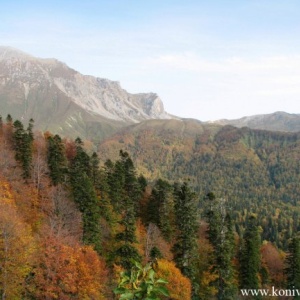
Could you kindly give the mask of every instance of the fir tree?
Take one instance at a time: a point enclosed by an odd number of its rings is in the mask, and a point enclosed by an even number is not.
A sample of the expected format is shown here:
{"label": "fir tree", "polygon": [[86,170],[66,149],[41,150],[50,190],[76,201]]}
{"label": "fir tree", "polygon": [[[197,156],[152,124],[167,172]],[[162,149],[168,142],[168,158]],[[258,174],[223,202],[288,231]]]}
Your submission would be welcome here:
{"label": "fir tree", "polygon": [[2,136],[3,128],[3,122],[1,114],[0,116],[0,133]]}
{"label": "fir tree", "polygon": [[12,124],[13,120],[10,114],[8,114],[6,118],[6,121],[8,125],[11,124]]}
{"label": "fir tree", "polygon": [[216,199],[213,193],[211,193],[206,196],[210,203],[210,207],[207,213],[208,227],[208,238],[214,249],[214,258],[212,272],[217,275],[217,279],[213,283],[217,290],[217,299],[228,300],[235,299],[236,293],[236,287],[234,283],[234,271],[232,263],[234,255],[234,235],[232,225],[231,217],[226,211],[226,203],[224,199]]}
{"label": "fir tree", "polygon": [[33,135],[25,131],[22,123],[18,120],[16,120],[13,124],[14,130],[13,137],[15,153],[15,157],[18,162],[20,162],[23,170],[23,177],[27,179],[28,178],[30,177],[31,171],[32,153],[32,149]]}
{"label": "fir tree", "polygon": [[[286,263],[287,267],[286,267],[285,271],[287,278],[287,287],[292,290],[296,289],[300,290],[300,238],[298,237],[293,237],[290,242],[289,245],[288,250],[288,254],[286,258]],[[300,299],[300,296],[296,297],[294,298],[296,299]]]}
{"label": "fir tree", "polygon": [[65,176],[67,172],[67,161],[65,155],[65,148],[63,143],[59,135],[55,135],[54,137],[50,136],[48,138],[48,145],[47,160],[50,173],[50,177],[54,186],[65,181]]}
{"label": "fir tree", "polygon": [[174,208],[172,190],[172,186],[168,182],[164,180],[158,179],[155,184],[152,190],[147,209],[147,223],[153,223],[157,225],[166,239],[169,240],[171,239],[173,232],[173,228],[172,219],[174,212]]}
{"label": "fir tree", "polygon": [[[115,253],[118,263],[126,269],[130,269],[133,265],[133,260],[140,262],[141,258],[134,244],[137,240],[135,235],[136,227],[136,218],[138,207],[138,202],[141,196],[141,189],[138,181],[133,163],[128,153],[121,150],[120,153],[120,159],[115,163],[113,172],[109,182],[111,193],[113,188],[116,190],[110,195],[117,197],[112,199],[117,212],[121,214],[122,218],[120,223],[124,229],[116,235],[116,239],[120,244]],[[112,184],[116,183],[116,185]]]}
{"label": "fir tree", "polygon": [[244,235],[241,248],[240,257],[240,288],[247,289],[259,289],[259,282],[260,260],[260,250],[261,240],[256,218],[253,216],[251,216],[248,221],[248,223]]}
{"label": "fir tree", "polygon": [[182,273],[192,281],[194,298],[196,297],[198,288],[196,276],[197,240],[198,223],[197,208],[197,204],[195,200],[195,193],[191,191],[187,183],[186,182],[181,185],[177,184],[174,185],[175,219],[177,234],[176,241],[173,247],[174,259],[178,268],[182,271]]}
{"label": "fir tree", "polygon": [[73,198],[79,209],[82,214],[83,228],[83,243],[88,244],[94,245],[95,248],[99,253],[101,249],[100,244],[100,233],[99,222],[100,218],[99,205],[95,189],[89,176],[87,173],[90,169],[86,166],[89,164],[89,157],[86,153],[82,146],[83,144],[80,139],[76,139],[76,154],[71,164],[70,176],[70,180],[72,191]]}

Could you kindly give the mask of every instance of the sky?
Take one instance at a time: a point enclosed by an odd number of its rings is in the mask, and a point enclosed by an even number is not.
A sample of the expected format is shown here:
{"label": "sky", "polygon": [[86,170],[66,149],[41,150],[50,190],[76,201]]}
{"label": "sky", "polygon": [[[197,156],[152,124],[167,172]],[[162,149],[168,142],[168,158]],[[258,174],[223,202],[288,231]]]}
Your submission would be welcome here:
{"label": "sky", "polygon": [[284,111],[290,113],[300,113],[300,0],[294,0],[150,0],[73,0],[13,1],[0,0],[0,45],[14,47],[35,56],[43,58],[56,58],[82,74],[95,76],[121,82],[121,87],[131,93],[141,93],[152,92],[157,93],[162,100],[166,111],[177,116],[202,120],[233,119],[251,115],[272,113],[276,111]]}

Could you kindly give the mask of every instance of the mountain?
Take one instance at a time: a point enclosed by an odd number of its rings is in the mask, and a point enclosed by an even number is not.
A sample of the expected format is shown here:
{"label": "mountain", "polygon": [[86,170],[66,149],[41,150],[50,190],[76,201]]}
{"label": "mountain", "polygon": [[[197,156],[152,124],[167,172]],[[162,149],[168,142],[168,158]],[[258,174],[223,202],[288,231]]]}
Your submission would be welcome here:
{"label": "mountain", "polygon": [[223,119],[215,121],[212,123],[223,125],[232,125],[236,127],[248,127],[254,129],[261,129],[273,131],[296,132],[300,131],[300,114],[291,114],[284,112],[274,112],[276,113],[250,116],[245,117],[238,119],[231,120]]}
{"label": "mountain", "polygon": [[35,121],[35,127],[43,131],[48,130],[65,135],[88,137],[94,137],[95,133],[100,139],[127,125],[149,119],[169,119],[173,117],[165,112],[161,99],[154,93],[131,94],[122,89],[118,82],[80,74],[63,63],[55,59],[45,59],[37,58],[12,48],[6,47],[0,47],[0,114],[5,117],[9,112],[14,118],[27,121],[32,117]]}

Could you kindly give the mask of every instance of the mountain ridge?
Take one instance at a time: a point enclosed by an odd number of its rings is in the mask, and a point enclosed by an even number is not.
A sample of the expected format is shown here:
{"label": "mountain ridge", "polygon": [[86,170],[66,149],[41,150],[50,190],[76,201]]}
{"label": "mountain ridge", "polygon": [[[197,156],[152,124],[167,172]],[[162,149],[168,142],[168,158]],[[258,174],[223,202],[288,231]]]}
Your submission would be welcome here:
{"label": "mountain ridge", "polygon": [[[0,112],[4,115],[9,113],[18,119],[27,120],[34,118],[37,128],[43,131],[61,129],[56,133],[62,133],[73,126],[82,123],[87,124],[92,122],[101,124],[105,123],[116,124],[116,131],[119,127],[149,119],[170,119],[174,117],[165,112],[161,99],[154,93],[146,93],[132,94],[121,88],[120,83],[106,79],[81,74],[63,63],[55,59],[45,59],[37,58],[18,50],[8,47],[0,47]],[[85,138],[90,137],[84,134],[85,129],[81,128],[78,133]],[[104,132],[103,136],[108,135]]]}
{"label": "mountain ridge", "polygon": [[300,131],[300,114],[293,114],[282,111],[278,111],[273,113],[267,114],[262,114],[249,116],[245,116],[241,118],[235,119],[223,119],[207,122],[222,125],[231,125],[239,128],[244,127],[248,127],[252,129],[258,129],[274,131],[292,132],[296,132]]}
{"label": "mountain ridge", "polygon": [[[118,81],[111,80],[82,74],[54,58],[38,58],[14,48],[0,46],[0,113],[4,116],[9,113],[15,118],[26,122],[30,119],[34,118],[36,129],[43,131],[50,131],[66,136],[74,137],[78,136],[98,142],[117,132],[124,127],[154,119],[171,120],[194,120],[171,115],[165,111],[163,103],[156,93],[144,93],[132,94],[123,89]],[[290,114],[283,112],[277,112],[270,114],[248,116],[232,120],[223,119],[207,122],[196,121],[206,124],[231,125],[237,127],[248,127],[254,129],[277,131],[295,132],[300,131],[300,114]]]}

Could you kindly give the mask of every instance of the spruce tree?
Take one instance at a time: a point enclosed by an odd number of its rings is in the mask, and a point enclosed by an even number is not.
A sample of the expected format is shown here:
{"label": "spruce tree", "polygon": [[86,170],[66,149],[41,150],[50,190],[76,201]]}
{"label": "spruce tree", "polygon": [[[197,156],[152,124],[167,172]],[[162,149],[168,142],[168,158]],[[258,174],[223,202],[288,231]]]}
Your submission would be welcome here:
{"label": "spruce tree", "polygon": [[80,139],[76,139],[76,155],[71,163],[70,176],[70,180],[72,191],[73,198],[79,209],[82,214],[83,228],[83,243],[88,244],[94,245],[95,248],[99,253],[101,249],[100,244],[100,229],[99,222],[100,218],[99,205],[95,189],[89,176],[86,172],[91,173],[88,166],[89,162],[89,157],[83,148],[83,144]]}
{"label": "spruce tree", "polygon": [[138,208],[138,204],[141,197],[141,188],[138,181],[133,163],[128,153],[121,150],[120,153],[120,159],[113,165],[109,164],[112,168],[109,178],[108,183],[110,187],[111,200],[116,210],[122,217],[120,223],[123,229],[116,236],[116,240],[120,243],[116,251],[115,250],[116,261],[126,269],[130,269],[133,265],[132,259],[139,262],[141,258],[133,243],[137,242],[135,233],[136,229],[136,219]]}
{"label": "spruce tree", "polygon": [[208,202],[210,202],[209,209],[207,213],[208,229],[208,238],[213,248],[214,259],[213,264],[212,273],[217,275],[217,277],[213,284],[217,289],[217,299],[222,300],[226,300],[235,299],[236,293],[236,287],[234,283],[234,271],[232,262],[234,255],[234,249],[235,249],[233,228],[231,218],[226,209],[226,201],[223,199],[216,199],[213,193],[207,195]]}
{"label": "spruce tree", "polygon": [[[287,278],[287,286],[288,288],[293,290],[297,289],[300,290],[300,238],[298,237],[293,237],[290,242],[288,248],[288,254],[286,258],[286,267],[285,271]],[[300,299],[300,296],[296,296],[295,299]]]}
{"label": "spruce tree", "polygon": [[244,235],[242,242],[240,256],[239,258],[240,262],[240,288],[245,289],[258,289],[260,284],[259,282],[260,260],[260,251],[261,239],[258,227],[256,218],[252,215],[248,220],[247,226]]}
{"label": "spruce tree", "polygon": [[2,135],[3,131],[3,122],[1,114],[0,116],[0,135]]}
{"label": "spruce tree", "polygon": [[59,135],[55,135],[54,137],[50,136],[48,137],[47,160],[50,173],[50,177],[52,181],[53,185],[56,185],[64,182],[67,171],[67,160],[65,154],[65,148],[63,143]]}
{"label": "spruce tree", "polygon": [[23,124],[18,120],[16,120],[13,124],[14,129],[13,136],[14,145],[15,153],[15,157],[18,162],[20,162],[23,170],[23,176],[25,179],[29,178],[31,173],[32,151],[33,134],[28,132],[24,130]]}
{"label": "spruce tree", "polygon": [[158,179],[155,184],[152,190],[149,201],[147,209],[147,223],[153,223],[157,225],[165,238],[170,241],[173,233],[173,228],[172,230],[173,224],[172,219],[174,212],[174,207],[172,191],[172,187],[166,180]]}
{"label": "spruce tree", "polygon": [[172,249],[177,267],[181,270],[181,272],[191,280],[193,287],[193,293],[195,300],[198,292],[198,286],[196,278],[197,239],[198,227],[198,223],[197,206],[195,194],[190,188],[186,182],[181,185],[176,183],[174,186],[175,220],[177,231],[176,241]]}

